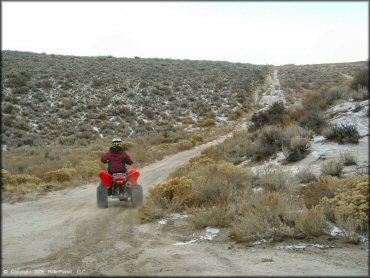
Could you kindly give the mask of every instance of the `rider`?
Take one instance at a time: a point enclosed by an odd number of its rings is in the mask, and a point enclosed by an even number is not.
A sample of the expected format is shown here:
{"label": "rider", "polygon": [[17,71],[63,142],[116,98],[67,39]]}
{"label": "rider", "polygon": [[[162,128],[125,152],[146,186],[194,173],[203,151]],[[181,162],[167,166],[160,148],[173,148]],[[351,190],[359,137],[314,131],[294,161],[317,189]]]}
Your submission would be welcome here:
{"label": "rider", "polygon": [[123,143],[122,139],[120,138],[115,138],[112,140],[112,144],[109,151],[101,158],[101,162],[104,163],[108,163],[108,172],[109,174],[118,173],[126,173],[127,171],[125,164],[132,165],[133,163],[132,159],[130,157],[123,149],[122,143]]}

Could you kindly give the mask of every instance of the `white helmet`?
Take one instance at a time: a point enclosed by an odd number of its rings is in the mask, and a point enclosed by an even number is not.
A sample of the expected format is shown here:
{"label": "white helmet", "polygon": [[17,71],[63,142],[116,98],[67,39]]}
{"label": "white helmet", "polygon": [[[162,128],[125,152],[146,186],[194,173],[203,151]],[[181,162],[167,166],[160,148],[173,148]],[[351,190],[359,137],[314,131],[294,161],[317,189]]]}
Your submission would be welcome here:
{"label": "white helmet", "polygon": [[122,139],[117,137],[118,138],[114,138],[112,141],[112,147],[115,147],[120,146],[120,148],[123,142]]}

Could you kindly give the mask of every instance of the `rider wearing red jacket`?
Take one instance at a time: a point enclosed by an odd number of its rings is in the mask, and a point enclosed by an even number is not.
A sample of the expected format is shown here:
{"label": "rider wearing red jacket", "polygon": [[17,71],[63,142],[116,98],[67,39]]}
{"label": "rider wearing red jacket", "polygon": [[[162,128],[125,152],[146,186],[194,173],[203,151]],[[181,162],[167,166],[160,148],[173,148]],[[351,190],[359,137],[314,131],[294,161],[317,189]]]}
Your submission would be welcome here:
{"label": "rider wearing red jacket", "polygon": [[112,146],[111,146],[109,151],[101,158],[101,162],[104,163],[108,163],[108,172],[109,174],[118,173],[126,173],[127,171],[125,164],[131,165],[134,163],[133,162],[129,155],[123,150],[122,143],[122,139],[120,138],[114,138],[112,141]]}

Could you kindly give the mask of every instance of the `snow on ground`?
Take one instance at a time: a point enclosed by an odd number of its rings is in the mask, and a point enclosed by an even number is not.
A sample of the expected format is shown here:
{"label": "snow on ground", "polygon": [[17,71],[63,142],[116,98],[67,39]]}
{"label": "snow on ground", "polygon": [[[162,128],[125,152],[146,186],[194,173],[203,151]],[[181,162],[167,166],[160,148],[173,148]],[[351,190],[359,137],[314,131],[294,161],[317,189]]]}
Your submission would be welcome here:
{"label": "snow on ground", "polygon": [[344,102],[335,106],[331,108],[327,111],[329,122],[333,124],[346,124],[355,125],[360,135],[361,136],[365,136],[369,134],[369,121],[368,117],[369,107],[369,100],[358,102]]}
{"label": "snow on ground", "polygon": [[[253,173],[265,170],[278,169],[284,171],[288,171],[295,174],[305,168],[309,168],[315,175],[320,176],[322,163],[332,159],[339,159],[341,154],[345,152],[349,152],[355,156],[357,161],[357,166],[346,166],[344,170],[345,174],[351,174],[360,169],[366,169],[369,164],[368,152],[369,150],[368,144],[369,124],[368,113],[369,103],[368,100],[360,102],[343,102],[336,105],[329,109],[326,114],[329,122],[333,124],[337,123],[339,124],[343,123],[355,125],[361,137],[358,144],[339,144],[335,142],[326,141],[325,137],[320,135],[313,138],[310,143],[310,153],[302,160],[285,165],[281,165],[285,158],[284,152],[279,152],[270,160],[262,164],[251,167],[250,168]],[[240,166],[246,167],[250,164],[250,160],[246,159]]]}
{"label": "snow on ground", "polygon": [[207,227],[206,230],[205,234],[200,236],[200,237],[189,241],[183,242],[177,242],[172,245],[181,246],[192,245],[195,243],[205,240],[212,241],[215,236],[220,232],[220,230],[216,228]]}

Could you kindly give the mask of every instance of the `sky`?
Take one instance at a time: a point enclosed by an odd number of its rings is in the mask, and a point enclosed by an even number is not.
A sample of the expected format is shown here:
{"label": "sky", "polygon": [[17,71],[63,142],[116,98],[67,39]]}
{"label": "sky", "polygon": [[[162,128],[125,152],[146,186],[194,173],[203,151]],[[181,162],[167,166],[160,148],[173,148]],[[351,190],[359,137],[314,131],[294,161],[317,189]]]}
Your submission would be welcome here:
{"label": "sky", "polygon": [[369,5],[368,1],[308,2],[250,2],[246,1],[226,2],[167,1],[141,2],[116,1],[78,2],[18,2],[2,1],[2,42],[1,49],[25,51],[40,53],[82,56],[99,56],[159,58],[224,61],[257,64],[271,64],[275,65],[290,64],[313,64],[350,62],[367,60],[369,56],[368,33],[369,24],[368,19]]}

